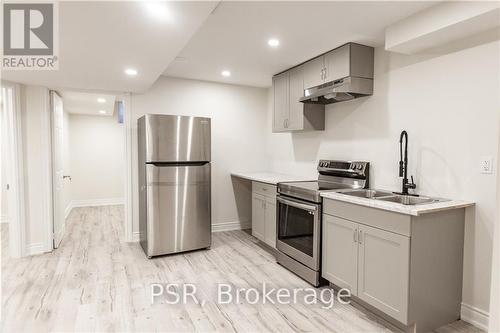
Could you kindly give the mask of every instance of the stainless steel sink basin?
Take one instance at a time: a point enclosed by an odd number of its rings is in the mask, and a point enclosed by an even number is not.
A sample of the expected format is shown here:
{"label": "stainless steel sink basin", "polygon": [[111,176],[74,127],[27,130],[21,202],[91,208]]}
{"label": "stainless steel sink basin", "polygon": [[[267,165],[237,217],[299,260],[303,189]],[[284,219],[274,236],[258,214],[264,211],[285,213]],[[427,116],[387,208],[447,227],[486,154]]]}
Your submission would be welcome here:
{"label": "stainless steel sink basin", "polygon": [[427,197],[420,197],[401,195],[396,195],[394,196],[378,198],[376,200],[385,201],[399,203],[405,205],[412,205],[427,204],[439,202],[444,201],[440,199],[431,198]]}
{"label": "stainless steel sink basin", "polygon": [[346,195],[364,198],[373,199],[382,197],[393,196],[394,194],[390,192],[385,191],[381,191],[370,189],[359,189],[355,190],[351,190],[342,192],[341,193]]}
{"label": "stainless steel sink basin", "polygon": [[347,190],[338,192],[342,194],[356,197],[397,203],[405,205],[417,205],[435,203],[439,202],[446,201],[445,199],[432,198],[428,197],[418,196],[413,196],[394,194],[393,192],[376,190],[372,189],[358,189],[354,190]]}

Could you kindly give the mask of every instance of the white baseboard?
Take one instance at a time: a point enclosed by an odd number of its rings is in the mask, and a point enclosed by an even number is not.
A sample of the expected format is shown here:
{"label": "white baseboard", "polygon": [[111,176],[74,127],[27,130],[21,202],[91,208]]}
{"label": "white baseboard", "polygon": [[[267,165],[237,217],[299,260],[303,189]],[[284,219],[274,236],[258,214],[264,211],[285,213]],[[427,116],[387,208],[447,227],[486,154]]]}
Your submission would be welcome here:
{"label": "white baseboard", "polygon": [[31,243],[33,244],[28,244],[26,248],[26,254],[27,256],[41,254],[47,252],[46,245],[45,247],[44,243]]}
{"label": "white baseboard", "polygon": [[99,199],[77,200],[72,200],[70,204],[72,208],[79,207],[103,206],[110,205],[122,205],[126,202],[124,198],[104,198],[103,199]]}
{"label": "white baseboard", "polygon": [[487,332],[489,323],[489,313],[485,311],[464,303],[462,303],[461,306],[461,316],[460,314],[462,320],[471,324]]}
{"label": "white baseboard", "polygon": [[218,223],[212,224],[212,232],[218,232],[235,230],[239,230],[250,229],[251,227],[251,221],[233,221],[235,222],[230,222]]}

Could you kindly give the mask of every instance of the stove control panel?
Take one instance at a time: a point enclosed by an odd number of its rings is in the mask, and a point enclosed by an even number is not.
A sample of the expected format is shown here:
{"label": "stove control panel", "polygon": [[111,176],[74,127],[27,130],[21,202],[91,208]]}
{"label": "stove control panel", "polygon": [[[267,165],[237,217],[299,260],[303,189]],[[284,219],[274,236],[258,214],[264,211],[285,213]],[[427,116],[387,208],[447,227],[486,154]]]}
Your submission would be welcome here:
{"label": "stove control panel", "polygon": [[347,174],[352,174],[360,176],[366,176],[368,172],[369,162],[357,161],[350,161],[328,160],[320,160],[318,164],[318,168],[319,173],[328,173],[328,174],[344,176]]}

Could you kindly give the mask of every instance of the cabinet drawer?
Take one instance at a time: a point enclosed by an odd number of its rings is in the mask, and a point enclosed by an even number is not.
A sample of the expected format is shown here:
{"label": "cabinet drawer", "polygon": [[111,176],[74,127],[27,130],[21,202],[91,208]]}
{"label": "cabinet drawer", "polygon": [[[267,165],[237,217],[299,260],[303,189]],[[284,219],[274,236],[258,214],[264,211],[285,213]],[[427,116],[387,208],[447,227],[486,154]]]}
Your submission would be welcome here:
{"label": "cabinet drawer", "polygon": [[343,218],[352,221],[367,225],[406,236],[411,236],[411,217],[407,215],[382,210],[349,203],[330,199],[324,199],[323,212],[326,214]]}
{"label": "cabinet drawer", "polygon": [[267,197],[274,198],[276,197],[277,187],[278,186],[274,185],[253,181],[255,182],[252,182],[252,192],[263,195]]}

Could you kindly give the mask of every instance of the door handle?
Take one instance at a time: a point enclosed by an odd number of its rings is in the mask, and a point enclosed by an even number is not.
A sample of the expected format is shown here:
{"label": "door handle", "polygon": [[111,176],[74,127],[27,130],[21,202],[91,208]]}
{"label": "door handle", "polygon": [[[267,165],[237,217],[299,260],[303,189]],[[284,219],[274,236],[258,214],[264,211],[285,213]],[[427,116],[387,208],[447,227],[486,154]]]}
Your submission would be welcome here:
{"label": "door handle", "polygon": [[318,210],[317,206],[310,205],[306,204],[300,203],[293,201],[281,198],[282,197],[277,197],[276,200],[280,203],[291,206],[297,208],[314,212]]}
{"label": "door handle", "polygon": [[353,237],[354,239],[355,244],[357,241],[357,233],[358,233],[357,229],[354,229]]}
{"label": "door handle", "polygon": [[361,245],[362,243],[362,230],[359,230],[359,235],[358,240]]}

